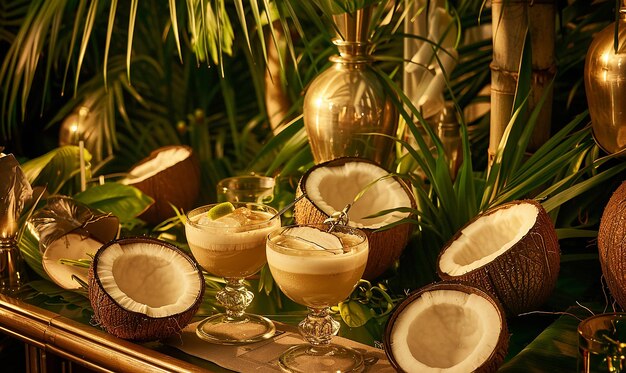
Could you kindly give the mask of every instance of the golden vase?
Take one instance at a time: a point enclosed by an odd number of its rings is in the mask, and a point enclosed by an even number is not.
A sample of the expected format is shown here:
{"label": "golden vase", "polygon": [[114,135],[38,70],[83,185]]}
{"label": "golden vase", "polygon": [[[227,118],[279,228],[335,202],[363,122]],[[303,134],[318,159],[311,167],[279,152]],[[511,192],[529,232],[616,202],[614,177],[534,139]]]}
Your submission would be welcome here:
{"label": "golden vase", "polygon": [[618,25],[618,45],[617,53],[614,46],[615,24],[609,25],[595,36],[587,52],[584,70],[585,89],[592,123],[593,134],[599,146],[608,153],[615,153],[626,148],[626,0],[623,0],[619,13],[619,17],[616,21]]}
{"label": "golden vase", "polygon": [[370,159],[388,168],[394,160],[394,140],[377,134],[382,134],[395,137],[398,124],[398,115],[389,93],[380,79],[371,67],[371,59],[368,53],[368,36],[371,8],[367,7],[354,13],[337,15],[334,19],[339,35],[332,42],[337,46],[339,54],[330,58],[333,64],[313,80],[306,91],[304,99],[304,123],[315,162],[320,163],[344,156],[354,156]]}

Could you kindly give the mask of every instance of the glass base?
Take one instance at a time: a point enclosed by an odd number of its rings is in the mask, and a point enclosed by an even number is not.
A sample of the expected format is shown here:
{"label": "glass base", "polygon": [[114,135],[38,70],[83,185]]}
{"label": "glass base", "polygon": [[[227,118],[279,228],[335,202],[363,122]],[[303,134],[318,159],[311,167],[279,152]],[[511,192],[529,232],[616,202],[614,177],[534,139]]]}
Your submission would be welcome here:
{"label": "glass base", "polygon": [[268,339],[275,335],[276,329],[272,321],[262,316],[250,314],[244,314],[241,318],[236,320],[228,319],[226,314],[218,314],[205,319],[199,323],[196,329],[196,333],[199,338],[212,343],[229,345],[253,343]]}
{"label": "glass base", "polygon": [[323,372],[333,373],[356,372],[362,372],[364,368],[364,362],[361,354],[352,349],[333,344],[326,346],[315,346],[307,344],[302,344],[290,348],[281,355],[279,359],[279,366],[284,372],[303,373],[314,372],[318,373]]}

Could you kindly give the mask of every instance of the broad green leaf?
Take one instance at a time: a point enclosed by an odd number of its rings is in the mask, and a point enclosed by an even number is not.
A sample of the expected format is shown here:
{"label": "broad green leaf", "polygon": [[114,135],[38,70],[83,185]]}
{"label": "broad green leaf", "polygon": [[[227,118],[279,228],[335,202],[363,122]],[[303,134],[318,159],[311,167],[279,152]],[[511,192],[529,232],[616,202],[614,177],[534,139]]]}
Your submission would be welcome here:
{"label": "broad green leaf", "polygon": [[577,358],[578,354],[578,337],[576,329],[580,321],[575,315],[564,315],[546,329],[533,341],[517,355],[499,369],[499,372],[523,372],[532,373],[555,372],[572,372],[576,371]]}
{"label": "broad green leaf", "polygon": [[372,314],[370,309],[365,305],[357,301],[351,300],[339,303],[339,308],[341,316],[345,323],[351,327],[359,327],[364,325],[368,321],[372,318]]}
{"label": "broad green leaf", "polygon": [[[21,166],[24,173],[31,185],[36,186],[46,186],[50,194],[57,194],[65,185],[70,180],[80,173],[80,154],[78,146],[64,146],[55,149],[39,157],[26,162]],[[86,150],[84,150],[85,176],[87,180],[91,177],[91,154]]]}
{"label": "broad green leaf", "polygon": [[148,208],[154,201],[153,199],[143,193],[138,189],[132,186],[119,184],[119,183],[108,182],[101,185],[94,186],[80,193],[73,195],[75,199],[91,207],[105,212],[109,212],[118,217],[121,223],[131,222],[136,217]]}

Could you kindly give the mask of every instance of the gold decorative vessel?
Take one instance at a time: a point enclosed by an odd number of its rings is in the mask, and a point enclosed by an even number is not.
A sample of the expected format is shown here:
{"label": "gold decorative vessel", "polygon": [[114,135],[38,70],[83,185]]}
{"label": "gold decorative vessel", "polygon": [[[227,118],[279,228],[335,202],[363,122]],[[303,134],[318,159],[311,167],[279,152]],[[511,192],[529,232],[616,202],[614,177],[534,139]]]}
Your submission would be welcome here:
{"label": "gold decorative vessel", "polygon": [[599,146],[608,153],[615,153],[626,148],[626,62],[626,10],[626,0],[622,0],[622,4],[619,11],[619,17],[616,21],[619,27],[617,52],[615,48],[615,24],[609,25],[595,36],[590,46],[586,56],[584,72],[585,87],[594,136]]}
{"label": "gold decorative vessel", "polygon": [[394,140],[386,137],[372,134],[377,133],[395,137],[398,123],[398,115],[390,96],[380,79],[371,67],[371,60],[368,50],[369,45],[368,36],[371,13],[371,6],[353,12],[333,16],[338,32],[338,37],[333,40],[340,54],[330,58],[333,64],[312,81],[306,92],[304,99],[304,123],[315,162],[320,163],[344,156],[354,156],[370,159],[385,167],[389,167],[394,159]]}

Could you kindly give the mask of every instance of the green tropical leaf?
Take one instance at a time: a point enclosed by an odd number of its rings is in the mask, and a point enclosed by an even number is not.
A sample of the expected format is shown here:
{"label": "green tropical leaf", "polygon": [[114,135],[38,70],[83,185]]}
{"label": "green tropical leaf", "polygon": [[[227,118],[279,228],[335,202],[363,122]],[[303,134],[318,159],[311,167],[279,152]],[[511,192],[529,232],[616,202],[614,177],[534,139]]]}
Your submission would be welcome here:
{"label": "green tropical leaf", "polygon": [[131,60],[133,48],[133,40],[135,28],[135,24],[137,13],[138,4],[138,0],[131,0],[130,7],[128,29],[127,45],[126,60],[126,64],[127,78],[129,83],[131,80],[130,70],[131,66]]}
{"label": "green tropical leaf", "polygon": [[111,3],[109,13],[105,45],[103,61],[103,77],[105,88],[107,85],[108,63],[111,42],[111,38],[113,33],[114,27],[115,16],[117,8],[118,0],[111,0]]}
{"label": "green tropical leaf", "polygon": [[83,192],[78,193],[73,196],[76,200],[101,211],[105,212],[109,212],[119,218],[121,223],[133,222],[135,218],[148,208],[154,201],[152,198],[144,194],[138,189],[132,186],[119,184],[119,183],[108,182],[101,185],[97,185],[89,188]]}
{"label": "green tropical leaf", "polygon": [[370,309],[365,305],[357,301],[353,300],[348,300],[339,304],[339,308],[341,316],[345,323],[351,327],[359,327],[364,325],[373,317]]}
{"label": "green tropical leaf", "polygon": [[525,372],[532,373],[576,371],[577,358],[578,354],[578,335],[576,331],[578,325],[580,321],[575,315],[564,315],[546,329],[531,343],[518,354],[500,368],[497,372]]}
{"label": "green tropical leaf", "polygon": [[22,257],[28,266],[39,276],[47,281],[51,281],[44,269],[42,263],[43,256],[39,248],[39,241],[37,232],[29,228],[23,230],[18,246],[22,255]]}
{"label": "green tropical leaf", "polygon": [[[80,148],[77,146],[64,146],[55,149],[37,158],[27,161],[22,165],[22,169],[26,177],[32,186],[47,186],[48,191],[52,194],[57,194],[63,190],[72,195],[71,191],[75,189],[75,186],[67,185],[70,180],[80,174]],[[91,178],[91,154],[85,149],[83,155],[85,166],[85,180]]]}

